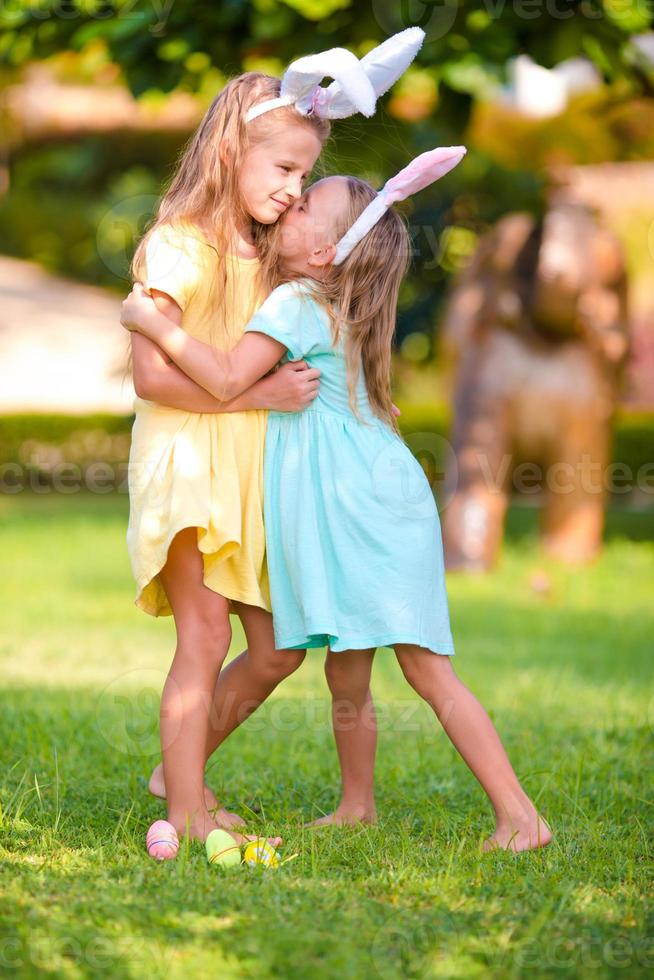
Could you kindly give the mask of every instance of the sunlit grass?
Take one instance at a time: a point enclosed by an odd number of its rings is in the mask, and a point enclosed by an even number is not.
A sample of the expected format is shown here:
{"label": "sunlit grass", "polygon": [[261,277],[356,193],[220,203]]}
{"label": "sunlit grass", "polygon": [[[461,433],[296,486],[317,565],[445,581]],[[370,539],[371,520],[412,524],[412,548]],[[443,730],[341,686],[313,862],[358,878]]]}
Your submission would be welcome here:
{"label": "sunlit grass", "polygon": [[[338,777],[320,654],[316,652],[228,742],[210,765],[209,781],[259,832],[273,827],[285,837],[284,855],[298,854],[277,873],[240,870],[226,875],[207,865],[200,845],[183,846],[176,862],[159,867],[143,851],[145,829],[164,810],[146,791],[145,781],[157,753],[157,699],[175,643],[172,619],[151,619],[135,608],[125,546],[126,498],[30,497],[0,499],[0,540],[4,566],[1,640],[2,713],[0,972],[69,977],[401,977],[644,976],[652,972],[651,887],[654,582],[653,516],[611,514],[603,557],[584,571],[562,568],[538,555],[532,511],[513,510],[501,565],[488,577],[447,577],[458,672],[491,711],[521,779],[556,830],[555,842],[542,853],[479,855],[478,843],[493,827],[485,797],[426,709],[405,685],[390,650],[379,651],[373,679],[381,730],[377,773],[380,826],[309,833],[302,821],[334,806]],[[532,588],[534,573],[549,583],[545,592]],[[235,654],[243,637],[235,622]]]}

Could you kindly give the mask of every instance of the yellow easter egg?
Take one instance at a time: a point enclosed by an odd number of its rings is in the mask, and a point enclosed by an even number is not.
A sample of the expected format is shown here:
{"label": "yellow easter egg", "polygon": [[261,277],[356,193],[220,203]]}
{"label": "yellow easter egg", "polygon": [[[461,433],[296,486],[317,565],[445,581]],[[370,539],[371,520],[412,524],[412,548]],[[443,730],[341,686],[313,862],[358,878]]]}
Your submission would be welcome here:
{"label": "yellow easter egg", "polygon": [[277,868],[280,863],[279,855],[273,846],[263,839],[250,842],[245,848],[243,860],[248,866],[263,865],[270,868]]}

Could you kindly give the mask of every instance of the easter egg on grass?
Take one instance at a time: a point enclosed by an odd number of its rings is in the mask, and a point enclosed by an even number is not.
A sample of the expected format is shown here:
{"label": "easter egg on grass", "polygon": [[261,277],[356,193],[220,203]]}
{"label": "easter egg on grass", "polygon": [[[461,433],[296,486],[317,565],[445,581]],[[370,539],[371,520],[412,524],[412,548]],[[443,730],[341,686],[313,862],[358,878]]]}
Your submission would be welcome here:
{"label": "easter egg on grass", "polygon": [[220,829],[214,829],[208,836],[205,843],[207,858],[210,864],[215,864],[225,867],[231,867],[240,865],[241,861],[241,855],[240,848],[231,835],[227,831]]}
{"label": "easter egg on grass", "polygon": [[149,855],[157,860],[169,860],[176,857],[179,847],[179,842],[177,833],[173,825],[165,820],[157,820],[150,827],[147,833],[146,840],[146,847]]}
{"label": "easter egg on grass", "polygon": [[248,866],[263,865],[270,868],[279,868],[280,860],[279,854],[269,842],[263,839],[254,841],[250,842],[245,848],[243,860]]}

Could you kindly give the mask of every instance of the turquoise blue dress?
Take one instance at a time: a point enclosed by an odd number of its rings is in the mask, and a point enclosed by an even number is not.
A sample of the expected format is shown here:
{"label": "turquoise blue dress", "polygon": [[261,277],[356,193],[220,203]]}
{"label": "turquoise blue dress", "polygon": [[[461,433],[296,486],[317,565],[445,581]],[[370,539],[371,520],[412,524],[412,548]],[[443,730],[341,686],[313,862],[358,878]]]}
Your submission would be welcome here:
{"label": "turquoise blue dress", "polygon": [[266,300],[245,328],[274,337],[287,348],[287,360],[303,359],[321,371],[319,394],[309,407],[298,413],[269,412],[264,459],[264,510],[267,555],[276,646],[280,649],[329,646],[332,651],[373,648],[401,643],[418,645],[438,654],[455,654],[448,613],[440,522],[434,498],[424,471],[401,438],[372,412],[361,372],[357,390],[358,420],[349,404],[343,343],[333,346],[329,317],[300,281],[279,286]]}

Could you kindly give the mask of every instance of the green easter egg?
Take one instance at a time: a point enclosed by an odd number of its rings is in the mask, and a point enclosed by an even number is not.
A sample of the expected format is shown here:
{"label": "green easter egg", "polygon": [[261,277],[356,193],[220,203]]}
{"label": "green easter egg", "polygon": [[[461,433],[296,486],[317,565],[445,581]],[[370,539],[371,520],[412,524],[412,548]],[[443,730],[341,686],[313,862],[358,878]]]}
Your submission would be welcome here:
{"label": "green easter egg", "polygon": [[241,854],[239,846],[227,831],[220,829],[214,829],[208,836],[205,843],[207,858],[210,864],[217,864],[223,867],[230,867],[240,865],[241,861]]}

